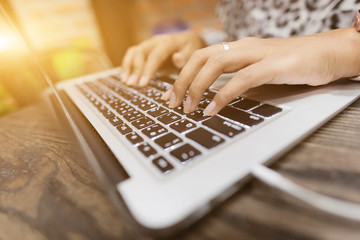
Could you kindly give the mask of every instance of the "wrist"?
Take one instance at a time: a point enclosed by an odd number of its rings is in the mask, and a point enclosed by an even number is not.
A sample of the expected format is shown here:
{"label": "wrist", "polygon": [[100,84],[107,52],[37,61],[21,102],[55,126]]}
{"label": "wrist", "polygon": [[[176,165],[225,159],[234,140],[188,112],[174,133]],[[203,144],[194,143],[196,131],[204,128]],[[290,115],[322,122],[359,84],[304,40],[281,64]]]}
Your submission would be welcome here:
{"label": "wrist", "polygon": [[355,27],[348,27],[346,28],[338,29],[328,32],[332,43],[332,48],[329,49],[329,53],[334,56],[334,71],[335,80],[341,78],[348,78],[357,77],[360,73],[360,55],[355,53],[360,53],[360,33],[356,31]]}

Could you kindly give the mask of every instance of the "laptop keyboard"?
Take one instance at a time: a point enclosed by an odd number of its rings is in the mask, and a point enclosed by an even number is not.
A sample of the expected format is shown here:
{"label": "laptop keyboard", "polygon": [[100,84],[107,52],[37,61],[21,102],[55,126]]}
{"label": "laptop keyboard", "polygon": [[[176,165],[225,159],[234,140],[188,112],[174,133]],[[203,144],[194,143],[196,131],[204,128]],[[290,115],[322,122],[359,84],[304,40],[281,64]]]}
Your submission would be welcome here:
{"label": "laptop keyboard", "polygon": [[164,78],[151,80],[149,86],[141,88],[130,88],[121,83],[120,78],[116,75],[109,77],[86,82],[76,85],[80,91],[97,110],[128,143],[141,154],[160,175],[168,175],[190,163],[205,156],[226,143],[232,141],[238,136],[272,118],[283,110],[279,107],[249,99],[240,97],[234,100],[214,117],[204,116],[203,109],[210,103],[216,92],[209,89],[204,94],[197,111],[187,114],[183,114],[183,105],[173,109],[168,108],[168,103],[161,100],[162,94],[171,87],[172,80]]}

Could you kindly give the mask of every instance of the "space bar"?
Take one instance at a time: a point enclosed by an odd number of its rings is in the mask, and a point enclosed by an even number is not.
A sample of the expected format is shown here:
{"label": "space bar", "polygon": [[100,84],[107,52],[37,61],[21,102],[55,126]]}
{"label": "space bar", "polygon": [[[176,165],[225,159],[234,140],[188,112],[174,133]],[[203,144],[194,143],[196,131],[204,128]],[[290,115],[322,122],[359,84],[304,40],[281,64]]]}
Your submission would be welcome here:
{"label": "space bar", "polygon": [[229,106],[227,106],[221,110],[218,114],[231,120],[241,123],[250,127],[258,124],[262,122],[264,120],[263,119],[259,117],[240,110]]}

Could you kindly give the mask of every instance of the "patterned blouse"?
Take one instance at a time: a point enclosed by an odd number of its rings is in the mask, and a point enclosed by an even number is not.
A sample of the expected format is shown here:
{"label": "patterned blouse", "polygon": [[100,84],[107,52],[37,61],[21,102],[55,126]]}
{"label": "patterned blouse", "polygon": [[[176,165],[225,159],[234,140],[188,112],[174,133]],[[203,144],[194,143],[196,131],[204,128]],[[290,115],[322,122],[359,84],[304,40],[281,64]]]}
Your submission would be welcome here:
{"label": "patterned blouse", "polygon": [[306,35],[338,28],[350,26],[352,25],[354,13],[360,8],[360,0],[219,0],[217,11],[219,18],[222,23],[224,31],[227,33],[227,40],[232,41],[248,36],[259,37],[285,37]]}

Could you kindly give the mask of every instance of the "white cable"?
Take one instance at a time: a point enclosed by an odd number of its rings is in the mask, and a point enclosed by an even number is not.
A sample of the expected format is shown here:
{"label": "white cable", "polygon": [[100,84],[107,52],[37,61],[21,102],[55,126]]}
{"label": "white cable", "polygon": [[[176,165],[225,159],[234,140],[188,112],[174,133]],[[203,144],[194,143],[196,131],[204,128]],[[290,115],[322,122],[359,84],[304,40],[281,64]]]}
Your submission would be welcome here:
{"label": "white cable", "polygon": [[252,175],[264,183],[272,187],[292,196],[301,201],[325,212],[351,220],[360,221],[360,204],[345,201],[337,199],[327,196],[321,194],[310,190],[300,186],[285,178],[281,175],[275,171],[263,165],[258,164],[253,167],[251,171]]}

